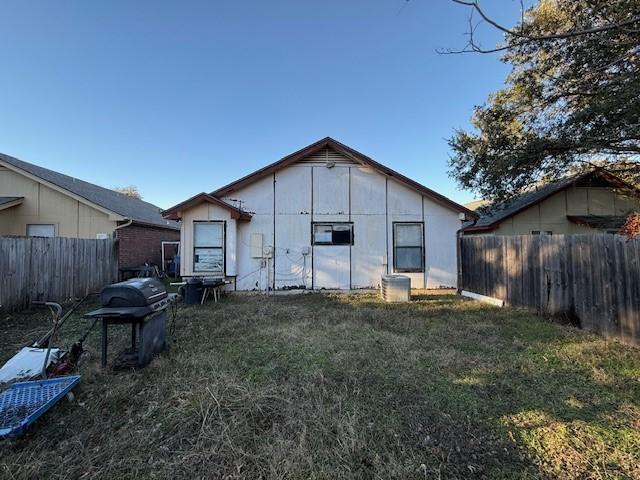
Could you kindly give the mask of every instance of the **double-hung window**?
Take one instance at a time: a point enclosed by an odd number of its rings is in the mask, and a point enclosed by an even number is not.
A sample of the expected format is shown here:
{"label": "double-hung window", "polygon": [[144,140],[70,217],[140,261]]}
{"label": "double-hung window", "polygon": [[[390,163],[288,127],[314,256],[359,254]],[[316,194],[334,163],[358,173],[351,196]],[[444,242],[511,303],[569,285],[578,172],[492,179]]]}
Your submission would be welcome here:
{"label": "double-hung window", "polygon": [[393,241],[394,253],[393,258],[394,262],[394,271],[399,272],[424,272],[424,247],[423,222],[397,222],[393,224]]}
{"label": "double-hung window", "polygon": [[313,226],[313,245],[353,245],[353,223],[315,223]]}
{"label": "double-hung window", "polygon": [[224,222],[219,222],[199,221],[194,223],[194,272],[204,272],[224,275]]}

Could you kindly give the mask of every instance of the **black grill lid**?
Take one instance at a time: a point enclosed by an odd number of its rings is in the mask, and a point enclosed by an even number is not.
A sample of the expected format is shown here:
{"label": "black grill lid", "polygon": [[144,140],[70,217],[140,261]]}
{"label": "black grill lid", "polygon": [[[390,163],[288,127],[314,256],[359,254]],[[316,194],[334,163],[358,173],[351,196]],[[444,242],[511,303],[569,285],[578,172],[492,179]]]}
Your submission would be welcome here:
{"label": "black grill lid", "polygon": [[137,278],[106,286],[101,290],[100,299],[103,307],[143,307],[157,302],[167,297],[167,293],[163,284],[157,280],[149,278]]}

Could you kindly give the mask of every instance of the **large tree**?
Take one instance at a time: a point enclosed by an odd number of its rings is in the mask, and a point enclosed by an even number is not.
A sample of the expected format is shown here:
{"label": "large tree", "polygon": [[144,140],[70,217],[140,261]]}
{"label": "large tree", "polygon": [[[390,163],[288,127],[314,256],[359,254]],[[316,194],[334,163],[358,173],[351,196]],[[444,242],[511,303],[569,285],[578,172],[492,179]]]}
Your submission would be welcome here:
{"label": "large tree", "polygon": [[541,179],[554,178],[585,165],[609,163],[628,178],[640,173],[640,0],[542,0],[523,12],[521,21],[512,28],[507,28],[492,20],[477,1],[451,0],[468,8],[475,17],[504,32],[504,43],[487,50],[482,48],[473,37],[477,26],[470,17],[469,43],[461,51],[448,53],[476,52],[483,53],[502,51],[502,60],[512,66],[504,88],[490,95],[486,104],[475,108],[472,131],[458,130],[448,141],[453,152],[450,162],[450,173],[463,188],[471,189],[484,197],[501,200],[521,191]]}

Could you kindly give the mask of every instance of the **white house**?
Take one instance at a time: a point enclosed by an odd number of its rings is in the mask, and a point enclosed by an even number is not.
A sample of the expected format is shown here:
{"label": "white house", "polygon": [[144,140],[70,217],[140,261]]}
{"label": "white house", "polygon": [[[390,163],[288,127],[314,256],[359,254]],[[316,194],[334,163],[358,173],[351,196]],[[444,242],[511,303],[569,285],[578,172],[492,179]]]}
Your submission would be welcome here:
{"label": "white house", "polygon": [[382,273],[400,273],[410,276],[413,288],[456,287],[456,236],[464,220],[478,217],[475,213],[360,153],[330,138],[325,138],[211,193],[201,193],[163,212],[164,217],[181,221],[181,276],[224,276],[236,290],[258,290],[300,287],[316,289],[349,289],[378,287]]}

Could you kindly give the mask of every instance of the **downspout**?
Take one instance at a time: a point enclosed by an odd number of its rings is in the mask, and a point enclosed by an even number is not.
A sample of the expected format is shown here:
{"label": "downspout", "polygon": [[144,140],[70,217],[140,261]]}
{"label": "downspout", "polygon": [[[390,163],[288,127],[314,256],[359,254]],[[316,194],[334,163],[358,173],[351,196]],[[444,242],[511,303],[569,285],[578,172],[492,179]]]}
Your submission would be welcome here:
{"label": "downspout", "polygon": [[118,230],[129,226],[133,223],[133,219],[129,219],[126,223],[119,225],[118,225],[114,228],[114,232]]}
{"label": "downspout", "polygon": [[128,221],[123,224],[119,225],[118,225],[114,228],[114,232],[115,236],[114,238],[118,240],[118,243],[116,244],[117,252],[117,258],[116,275],[116,279],[121,280],[118,278],[119,276],[120,258],[120,247],[119,240],[117,234],[117,230],[130,226],[133,222],[133,219],[129,219]]}

